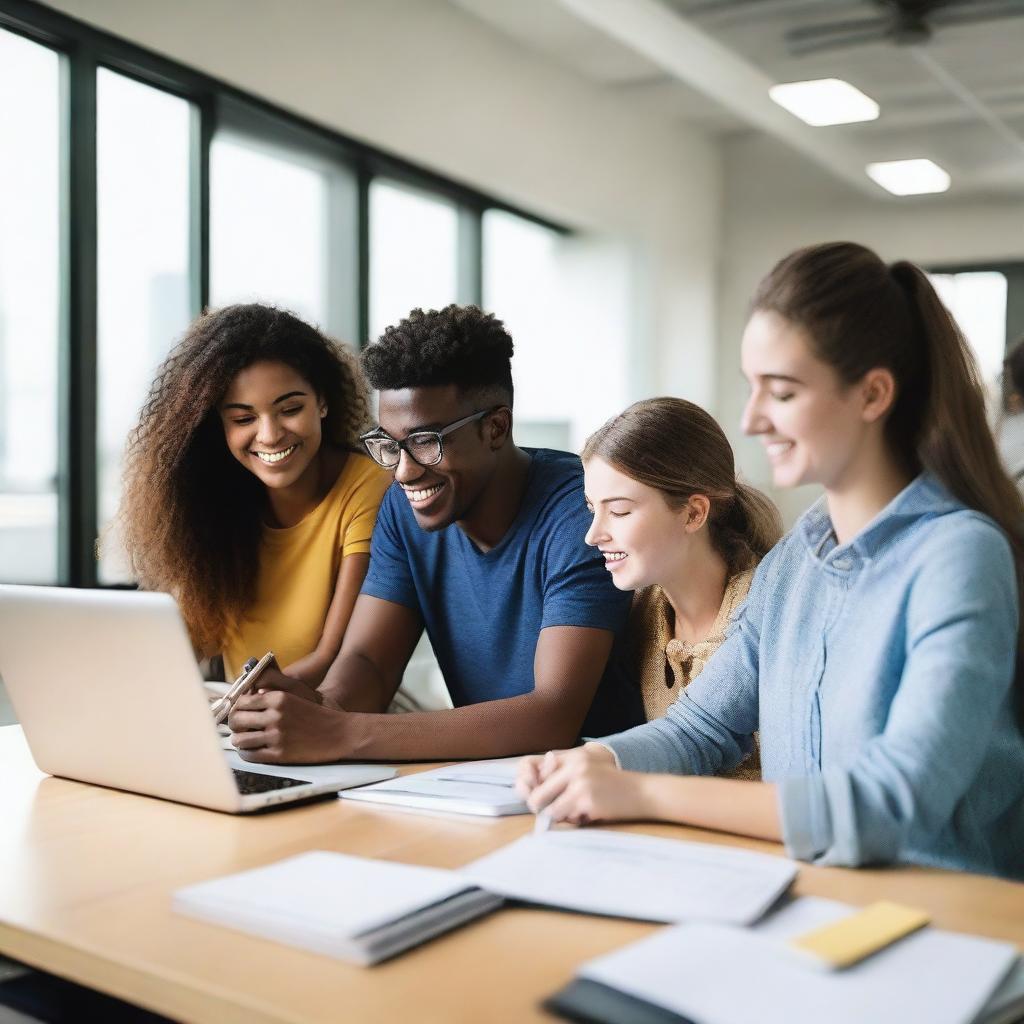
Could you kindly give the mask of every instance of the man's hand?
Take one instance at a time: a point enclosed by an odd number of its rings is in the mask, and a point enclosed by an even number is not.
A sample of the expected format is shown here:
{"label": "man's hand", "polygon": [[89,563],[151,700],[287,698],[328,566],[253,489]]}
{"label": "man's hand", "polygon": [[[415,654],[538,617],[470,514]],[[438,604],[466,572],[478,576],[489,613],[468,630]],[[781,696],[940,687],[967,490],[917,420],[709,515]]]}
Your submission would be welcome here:
{"label": "man's hand", "polygon": [[228,719],[232,732],[231,741],[245,760],[261,763],[310,764],[336,761],[345,758],[348,752],[345,733],[346,713],[323,706],[311,695],[317,692],[294,680],[290,683],[307,691],[298,695],[289,689],[274,689],[243,696],[236,703]]}
{"label": "man's hand", "polygon": [[646,810],[643,800],[643,785],[646,778],[641,774],[620,771],[615,765],[614,758],[608,749],[598,744],[587,744],[582,747],[522,759],[516,783],[517,791],[527,799],[528,806],[536,813],[544,811],[555,821],[585,824],[594,821],[632,819],[645,816]]}
{"label": "man's hand", "polygon": [[311,684],[302,680],[286,674],[275,668],[269,668],[262,673],[257,681],[256,692],[269,691],[279,691],[287,693],[307,701],[338,711],[344,710],[340,705]]}
{"label": "man's hand", "polygon": [[274,664],[263,671],[257,679],[255,692],[268,691],[274,690],[289,693],[302,699],[316,703],[322,703],[323,699],[319,691],[302,680],[285,674],[278,668]]}

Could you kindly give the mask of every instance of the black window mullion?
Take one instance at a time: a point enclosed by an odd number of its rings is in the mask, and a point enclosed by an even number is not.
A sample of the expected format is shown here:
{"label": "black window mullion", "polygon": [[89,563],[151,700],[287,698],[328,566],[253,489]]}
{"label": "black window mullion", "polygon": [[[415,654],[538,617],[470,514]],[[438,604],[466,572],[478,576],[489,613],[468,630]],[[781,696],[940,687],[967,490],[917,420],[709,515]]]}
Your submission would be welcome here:
{"label": "black window mullion", "polygon": [[482,215],[480,210],[463,205],[458,210],[457,273],[457,289],[458,301],[462,304],[482,305],[483,278],[482,267]]}
{"label": "black window mullion", "polygon": [[59,370],[60,408],[63,415],[60,425],[59,578],[62,583],[83,588],[97,585],[95,546],[97,527],[97,224],[96,197],[96,55],[86,44],[73,47],[65,61],[62,75],[63,159],[63,245],[62,274],[63,308]]}
{"label": "black window mullion", "polygon": [[215,128],[215,104],[208,98],[202,102],[194,103],[192,109],[192,127],[190,145],[190,301],[192,316],[197,315],[209,306],[210,282],[210,149]]}
{"label": "black window mullion", "polygon": [[372,176],[365,164],[361,163],[357,166],[357,186],[358,190],[357,211],[357,241],[358,346],[360,350],[373,340],[369,337],[370,329],[370,210],[369,192]]}
{"label": "black window mullion", "polygon": [[1006,277],[1007,283],[1006,326],[1006,347],[1008,351],[1024,338],[1024,264],[1018,263],[1000,268]]}

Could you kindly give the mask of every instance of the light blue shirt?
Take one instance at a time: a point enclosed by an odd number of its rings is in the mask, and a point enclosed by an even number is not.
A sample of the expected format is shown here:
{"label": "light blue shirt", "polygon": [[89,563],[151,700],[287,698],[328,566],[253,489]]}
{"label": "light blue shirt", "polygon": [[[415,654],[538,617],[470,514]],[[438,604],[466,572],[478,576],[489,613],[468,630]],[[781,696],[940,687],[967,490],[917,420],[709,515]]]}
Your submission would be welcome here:
{"label": "light blue shirt", "polygon": [[824,498],[811,508],[762,562],[725,643],[664,717],[603,740],[626,770],[711,775],[736,766],[751,748],[751,734],[759,728],[763,779],[777,783],[783,836],[790,855],[821,864],[850,866],[899,860],[1024,878],[1024,739],[1014,717],[1013,684],[1019,601],[1008,540],[989,518],[965,508],[931,476],[921,475],[850,542],[838,546]]}

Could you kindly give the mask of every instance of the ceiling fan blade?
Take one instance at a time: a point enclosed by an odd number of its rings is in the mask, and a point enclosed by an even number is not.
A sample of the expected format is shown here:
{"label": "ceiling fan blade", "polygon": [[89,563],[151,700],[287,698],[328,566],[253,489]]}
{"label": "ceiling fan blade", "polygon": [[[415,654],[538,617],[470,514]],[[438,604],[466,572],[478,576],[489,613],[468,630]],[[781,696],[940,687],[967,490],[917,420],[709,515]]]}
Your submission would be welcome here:
{"label": "ceiling fan blade", "polygon": [[874,31],[806,41],[787,41],[787,50],[790,55],[796,57],[810,55],[828,51],[839,50],[872,43],[889,41],[893,38],[887,26]]}
{"label": "ceiling fan blade", "polygon": [[992,5],[980,2],[975,5],[960,5],[936,12],[929,20],[936,26],[977,23],[1024,16],[1024,3],[1003,1]]}
{"label": "ceiling fan blade", "polygon": [[744,8],[755,8],[764,4],[766,0],[697,0],[697,2],[682,4],[677,3],[673,5],[680,8],[686,16],[710,13],[732,12]]}
{"label": "ceiling fan blade", "polygon": [[785,39],[795,41],[810,40],[828,36],[880,29],[887,29],[890,24],[889,19],[874,17],[871,18],[832,22],[816,25],[799,26],[795,28],[787,30],[784,34]]}

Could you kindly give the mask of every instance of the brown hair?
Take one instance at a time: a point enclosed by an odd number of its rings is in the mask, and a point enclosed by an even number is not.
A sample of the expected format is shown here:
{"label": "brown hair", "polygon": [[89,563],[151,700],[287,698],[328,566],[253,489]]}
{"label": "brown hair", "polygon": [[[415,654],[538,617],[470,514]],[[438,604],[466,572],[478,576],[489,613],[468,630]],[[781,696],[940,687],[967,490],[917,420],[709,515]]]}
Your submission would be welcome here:
{"label": "brown hair", "polygon": [[[761,282],[752,301],[752,311],[772,311],[807,331],[815,356],[831,366],[846,385],[854,384],[873,368],[887,368],[895,378],[898,396],[884,426],[890,448],[912,475],[924,470],[932,474],[964,505],[988,516],[1000,527],[1012,548],[1019,594],[1024,593],[1024,501],[1002,466],[985,413],[984,394],[975,359],[953,317],[939,299],[926,274],[911,262],[899,261],[887,266],[873,251],[851,242],[834,242],[801,249],[782,259]],[[1024,723],[1024,672],[1020,671],[1022,650],[1018,641],[1018,710]]]}
{"label": "brown hair", "polygon": [[750,568],[776,544],[782,533],[779,513],[773,503],[759,491],[737,481],[732,448],[718,423],[704,409],[683,399],[665,397],[639,401],[611,419],[589,437],[582,451],[583,462],[596,456],[637,481],[660,491],[672,509],[682,508],[693,495],[705,495],[711,502],[708,524],[712,544],[725,560],[731,574]]}
{"label": "brown hair", "polygon": [[367,425],[369,410],[366,390],[354,355],[294,315],[264,304],[234,305],[200,315],[159,369],[135,427],[129,435],[125,457],[122,498],[115,529],[123,541],[131,568],[142,587],[171,592],[177,600],[197,651],[204,657],[220,652],[228,628],[242,616],[255,595],[265,495],[263,485],[230,454],[217,408],[236,374],[261,360],[283,362],[296,370],[325,402],[328,410],[322,422],[323,444],[358,451],[358,435]]}

